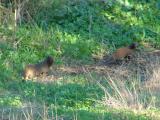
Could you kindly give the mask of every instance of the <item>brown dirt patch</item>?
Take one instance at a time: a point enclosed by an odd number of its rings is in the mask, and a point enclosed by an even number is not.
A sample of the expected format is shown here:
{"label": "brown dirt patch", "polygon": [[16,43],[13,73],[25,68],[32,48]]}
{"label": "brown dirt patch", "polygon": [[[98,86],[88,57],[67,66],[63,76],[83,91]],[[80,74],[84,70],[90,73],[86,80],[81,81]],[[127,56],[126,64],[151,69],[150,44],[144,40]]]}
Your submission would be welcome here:
{"label": "brown dirt patch", "polygon": [[[53,66],[53,67],[49,76],[43,78],[41,81],[55,81],[63,78],[63,76],[70,75],[77,75],[81,74],[94,73],[94,75],[103,76],[107,78],[108,77],[110,77],[115,80],[129,80],[133,78],[136,78],[144,83],[146,80],[148,85],[148,82],[152,82],[156,80],[156,82],[158,82],[158,78],[160,81],[160,73],[159,75],[160,69],[159,71],[160,65],[160,51],[144,52],[146,51],[138,51],[133,54],[129,60],[121,60],[116,64],[109,65],[109,66],[105,64],[100,62],[97,64],[90,65],[86,65],[80,66],[81,65],[69,66],[57,66],[59,67]],[[158,83],[156,83],[157,86]]]}

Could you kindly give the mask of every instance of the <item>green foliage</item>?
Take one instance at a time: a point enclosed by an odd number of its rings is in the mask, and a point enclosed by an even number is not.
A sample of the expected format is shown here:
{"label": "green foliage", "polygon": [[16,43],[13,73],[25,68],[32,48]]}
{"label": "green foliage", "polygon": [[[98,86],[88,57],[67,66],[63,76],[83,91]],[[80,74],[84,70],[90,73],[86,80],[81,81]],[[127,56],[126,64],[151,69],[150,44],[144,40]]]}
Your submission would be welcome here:
{"label": "green foliage", "polygon": [[[55,102],[60,106],[70,107],[75,108],[86,107],[90,107],[95,104],[94,103],[95,99],[100,99],[103,93],[100,88],[95,85],[90,84],[90,86],[87,86],[86,83],[82,85],[78,84],[71,83],[67,84],[66,83],[61,85],[59,84],[47,84],[45,85],[40,83],[26,82],[22,82],[14,83],[16,82],[12,82],[9,84],[5,85],[5,89],[7,89],[10,91],[16,91],[21,97],[21,99],[24,99],[30,101],[35,101],[35,100],[41,103],[45,102],[47,105],[55,104]],[[83,77],[79,77],[79,79],[84,79]],[[67,79],[71,79],[73,78],[69,78]]]}
{"label": "green foliage", "polygon": [[26,18],[28,22],[26,25],[25,19],[23,24],[17,29],[16,34],[18,45],[17,44],[18,49],[12,53],[15,59],[19,58],[17,62],[21,63],[26,61],[33,62],[38,60],[49,54],[59,58],[63,56],[72,58],[77,59],[87,60],[91,60],[93,54],[103,54],[105,50],[107,51],[111,51],[116,48],[121,46],[126,45],[134,41],[143,42],[149,42],[155,46],[155,47],[159,47],[159,41],[160,37],[159,32],[159,1],[157,0],[152,2],[140,1],[119,1],[103,1],[89,0],[85,1],[81,0],[71,1],[67,0],[53,1],[55,2],[49,0],[45,1],[39,0],[38,5],[36,1],[30,1],[26,4],[29,6],[22,8],[28,10],[33,20],[30,20]]}
{"label": "green foliage", "polygon": [[23,105],[22,104],[19,96],[11,96],[13,97],[9,96],[5,96],[4,98],[0,98],[0,106],[6,106],[4,107],[9,106],[15,106],[19,107]]}
{"label": "green foliage", "polygon": [[[103,51],[103,49],[111,51],[113,50],[113,47],[119,47],[123,45],[126,45],[134,41],[143,42],[149,42],[156,47],[160,46],[159,45],[159,37],[160,39],[159,30],[159,9],[150,9],[156,7],[157,7],[158,1],[154,2],[123,1],[119,2],[109,1],[111,2],[105,1],[103,4],[103,1],[95,1],[89,0],[85,1],[81,0],[75,1],[67,1],[51,2],[49,5],[47,1],[45,2],[39,0],[41,4],[36,4],[30,1],[29,3],[35,7],[30,6],[29,10],[33,10],[30,13],[37,24],[31,27],[21,27],[17,32],[17,38],[21,40],[19,44],[20,44],[20,48],[18,50],[18,54],[23,56],[21,57],[30,62],[29,58],[36,58],[38,59],[46,54],[52,54],[58,57],[65,56],[78,59],[82,59],[91,60],[92,54],[99,54]],[[24,53],[30,53],[27,55],[32,55],[29,57]],[[41,12],[36,9],[40,8]]]}
{"label": "green foliage", "polygon": [[120,111],[116,111],[112,110],[114,111],[108,111],[102,114],[103,113],[90,112],[82,111],[78,111],[78,119],[83,120],[93,120],[102,119],[107,120],[105,119],[109,120],[107,119],[112,120],[124,120],[122,119],[129,120],[150,120],[152,119],[144,115],[137,115],[137,117],[134,113],[125,111],[121,112]]}
{"label": "green foliage", "polygon": [[[67,117],[72,118],[73,114],[76,114],[78,119],[86,120],[109,119],[124,120],[122,119],[129,120],[140,120],[138,119],[145,120],[151,120],[150,116],[146,114],[136,114],[132,111],[126,110],[118,110],[102,106],[101,104],[97,104],[96,100],[101,100],[103,95],[103,91],[98,86],[93,83],[87,83],[86,79],[83,78],[85,77],[79,76],[79,80],[75,77],[76,78],[68,77],[67,81],[70,83],[63,83],[62,81],[58,83],[57,82],[53,84],[46,84],[38,83],[30,81],[24,82],[10,82],[6,85],[2,87],[7,91],[9,92],[4,92],[4,95],[1,94],[0,102],[0,106],[6,106],[10,107],[10,105],[13,110],[15,110],[22,107],[26,104],[31,103],[38,103],[40,104],[38,108],[44,106],[40,106],[44,104],[45,104],[47,108],[47,112],[48,116],[50,116],[49,112],[53,112],[54,114],[63,115],[63,116],[69,118]],[[75,83],[71,83],[69,82],[74,82],[70,79],[76,79]],[[57,109],[57,113],[55,113],[55,109]],[[83,81],[79,81],[80,78]],[[25,111],[23,111],[23,114],[25,114]]]}

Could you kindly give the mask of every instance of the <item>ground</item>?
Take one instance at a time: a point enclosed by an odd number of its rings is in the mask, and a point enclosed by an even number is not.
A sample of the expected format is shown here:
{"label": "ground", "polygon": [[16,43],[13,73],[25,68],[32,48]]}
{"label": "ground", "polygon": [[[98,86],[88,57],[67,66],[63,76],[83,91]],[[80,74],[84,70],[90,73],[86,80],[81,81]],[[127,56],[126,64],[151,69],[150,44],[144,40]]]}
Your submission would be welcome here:
{"label": "ground", "polygon": [[[97,63],[89,65],[85,65],[81,66],[77,65],[53,65],[49,76],[41,78],[37,78],[32,81],[26,81],[22,83],[17,83],[21,85],[19,93],[21,97],[25,94],[26,98],[30,97],[32,102],[28,102],[20,103],[24,106],[20,110],[24,111],[19,114],[26,114],[32,112],[34,113],[29,117],[33,117],[39,113],[44,113],[44,117],[49,118],[55,116],[55,111],[58,119],[98,119],[108,119],[109,115],[113,119],[117,119],[117,117],[128,119],[128,120],[133,118],[136,119],[151,119],[158,118],[157,114],[151,114],[153,113],[145,110],[154,108],[154,106],[158,107],[159,103],[158,98],[159,94],[158,90],[159,82],[159,57],[160,51],[135,51],[130,60],[120,60],[117,65],[116,63],[108,66],[103,62],[106,58]],[[40,105],[34,100],[39,100],[37,99],[42,99],[44,105]],[[57,101],[56,105],[52,105],[53,101],[55,102]],[[15,113],[11,109],[10,114]],[[10,85],[15,85],[15,83],[11,83]],[[48,112],[50,111],[54,112],[51,114]],[[12,92],[15,88],[11,88]],[[106,108],[108,107],[113,109],[113,110]],[[5,108],[4,110],[4,117],[5,115]],[[44,111],[46,111],[46,117],[44,112]],[[128,113],[125,109],[129,110]],[[107,106],[105,108],[101,106]],[[135,113],[133,115],[133,109]],[[119,110],[114,111],[118,108]],[[14,93],[17,94],[17,92]]]}

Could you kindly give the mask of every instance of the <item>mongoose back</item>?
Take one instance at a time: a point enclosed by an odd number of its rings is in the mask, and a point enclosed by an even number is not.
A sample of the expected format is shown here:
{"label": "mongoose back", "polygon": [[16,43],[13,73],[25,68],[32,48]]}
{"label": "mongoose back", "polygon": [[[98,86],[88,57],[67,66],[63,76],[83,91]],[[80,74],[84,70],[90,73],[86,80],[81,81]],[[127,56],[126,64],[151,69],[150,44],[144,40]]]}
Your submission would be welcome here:
{"label": "mongoose back", "polygon": [[48,74],[49,71],[51,66],[52,66],[53,62],[53,58],[50,56],[47,57],[42,61],[36,64],[32,64],[26,65],[24,70],[23,75],[24,79],[27,79],[25,80],[30,79],[31,79],[38,76],[45,74]]}

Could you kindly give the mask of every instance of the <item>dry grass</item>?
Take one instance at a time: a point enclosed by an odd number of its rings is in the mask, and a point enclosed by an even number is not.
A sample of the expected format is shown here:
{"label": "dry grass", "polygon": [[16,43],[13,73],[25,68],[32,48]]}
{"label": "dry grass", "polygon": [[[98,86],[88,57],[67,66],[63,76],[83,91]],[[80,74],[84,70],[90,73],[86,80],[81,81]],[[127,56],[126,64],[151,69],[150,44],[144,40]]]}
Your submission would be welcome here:
{"label": "dry grass", "polygon": [[[142,110],[140,109],[154,108],[159,106],[159,102],[158,100],[160,96],[159,92],[158,92],[160,87],[159,83],[160,77],[160,63],[159,65],[160,60],[159,51],[157,52],[140,52],[135,54],[134,56],[138,56],[133,59],[127,63],[122,63],[121,65],[117,66],[113,66],[112,69],[113,70],[111,73],[107,71],[107,75],[106,80],[111,82],[108,82],[115,94],[114,96],[109,93],[105,88],[104,90],[103,84],[100,84],[101,87],[103,87],[105,94],[106,92],[106,97],[104,97],[104,104],[108,106],[111,106],[115,108],[128,108]],[[126,86],[126,79],[131,84],[130,86]]]}
{"label": "dry grass", "polygon": [[25,106],[21,108],[6,108],[0,109],[0,120],[33,120],[37,119],[42,120],[62,120],[67,116],[60,116],[57,114],[55,109],[49,110],[45,104],[43,105],[38,105],[40,106],[34,105],[30,103],[30,104]]}
{"label": "dry grass", "polygon": [[[109,67],[108,66],[100,65],[79,67],[78,69],[75,67],[65,69],[65,68],[61,69],[61,71],[68,73],[80,74],[81,73],[85,74],[87,73],[86,77],[91,81],[93,81],[97,83],[104,91],[106,95],[104,98],[102,103],[108,106],[110,106],[116,108],[129,108],[139,110],[153,108],[157,107],[160,105],[156,105],[156,101],[160,96],[159,92],[160,68],[160,63],[159,65],[160,59],[160,52],[146,52],[143,51],[135,53],[132,57],[132,59],[127,62],[121,61],[121,64],[113,65]],[[96,74],[105,78],[104,80],[108,82],[110,88],[114,91],[114,95],[110,93],[108,89],[103,84],[103,82],[97,80],[92,74],[93,71]],[[130,84],[130,86],[125,85],[128,81]],[[159,104],[159,101],[157,101],[157,104]]]}

